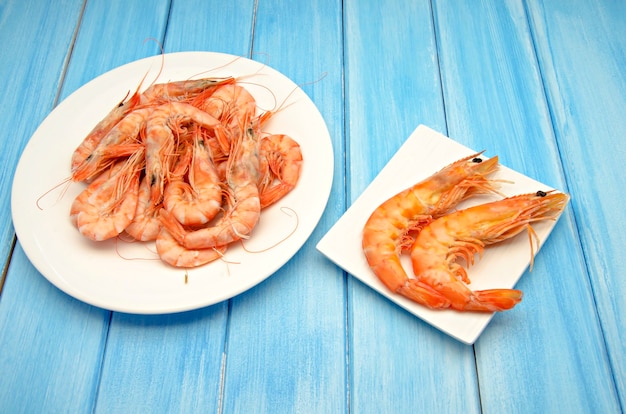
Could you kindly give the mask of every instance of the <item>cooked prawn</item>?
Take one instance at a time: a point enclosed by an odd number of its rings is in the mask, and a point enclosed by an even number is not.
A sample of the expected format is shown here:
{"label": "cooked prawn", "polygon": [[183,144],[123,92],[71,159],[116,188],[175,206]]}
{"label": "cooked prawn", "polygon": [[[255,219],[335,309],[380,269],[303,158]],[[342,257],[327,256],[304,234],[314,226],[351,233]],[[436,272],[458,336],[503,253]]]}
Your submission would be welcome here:
{"label": "cooked prawn", "polygon": [[230,77],[216,78],[210,77],[209,78],[191,79],[154,84],[141,93],[139,100],[140,105],[150,105],[159,104],[171,101],[187,101],[193,99],[201,94],[208,98],[219,86],[236,82],[234,77]]}
{"label": "cooked prawn", "polygon": [[231,83],[220,86],[210,94],[204,93],[199,94],[191,103],[219,120],[224,126],[224,133],[220,133],[216,134],[216,138],[223,153],[228,155],[230,150],[230,143],[240,132],[244,128],[247,121],[253,118],[256,112],[256,102],[253,96],[243,87],[237,84]]}
{"label": "cooked prawn", "polygon": [[72,204],[70,212],[71,219],[81,234],[94,241],[101,241],[118,236],[133,220],[137,208],[139,182],[141,171],[138,160],[139,156],[135,159],[121,161],[109,171],[105,172],[94,181],[76,197]]}
{"label": "cooked prawn", "polygon": [[146,131],[147,135],[146,144],[146,174],[149,178],[151,187],[151,200],[154,205],[161,204],[163,197],[163,193],[166,182],[166,175],[170,169],[171,157],[174,153],[177,144],[174,134],[179,132],[186,123],[192,122],[199,126],[209,129],[217,129],[222,127],[218,119],[189,104],[178,102],[169,102],[155,108],[147,122]]}
{"label": "cooked prawn", "polygon": [[70,170],[74,171],[90,157],[103,138],[128,114],[139,107],[147,107],[173,100],[190,100],[202,92],[206,100],[218,86],[235,82],[235,78],[230,77],[222,78],[205,78],[154,84],[141,93],[139,92],[145,79],[142,80],[133,94],[119,103],[103,118],[83,140],[73,153]]}
{"label": "cooked prawn", "polygon": [[193,151],[188,168],[187,180],[181,175],[170,180],[164,190],[164,197],[163,204],[164,208],[172,213],[180,223],[190,226],[195,226],[207,223],[220,212],[222,203],[222,189],[220,180],[209,149],[206,146],[201,134],[196,131],[193,140]]}
{"label": "cooked prawn", "polygon": [[139,91],[142,83],[140,83],[134,93],[127,99],[126,98],[114,107],[89,133],[75,150],[72,156],[71,163],[71,171],[73,171],[89,157],[102,140],[113,128],[120,121],[140,103],[140,95]]}
{"label": "cooked prawn", "polygon": [[127,234],[136,240],[143,241],[148,241],[155,240],[159,233],[161,226],[158,216],[161,205],[154,206],[151,202],[150,194],[151,196],[149,181],[145,175],[139,185],[137,206],[134,217],[125,230]]}
{"label": "cooked prawn", "polygon": [[156,246],[157,252],[161,260],[175,267],[190,268],[203,265],[222,257],[228,246],[221,246],[203,249],[187,249],[180,245],[172,235],[163,227],[156,238]]}
{"label": "cooked prawn", "polygon": [[303,160],[300,145],[294,140],[287,135],[279,134],[275,134],[263,138],[260,145],[261,175],[261,180],[259,185],[261,208],[265,208],[274,203],[283,197],[295,187],[300,176],[301,167]]}
{"label": "cooked prawn", "polygon": [[479,157],[480,153],[460,159],[424,180],[390,198],[379,206],[370,216],[363,230],[362,247],[369,266],[387,288],[415,300],[423,295],[432,296],[430,287],[410,283],[409,278],[401,264],[399,255],[401,250],[409,247],[413,241],[406,237],[410,231],[418,229],[434,218],[444,214],[461,201],[472,195],[495,192],[494,182],[485,177],[498,169],[498,156],[485,160]]}
{"label": "cooked prawn", "polygon": [[148,118],[152,111],[151,108],[134,109],[129,113],[112,128],[101,140],[98,145],[72,172],[72,181],[89,181],[113,164],[118,157],[128,155],[124,149],[123,144],[137,142],[142,129],[144,129]]}
{"label": "cooked prawn", "polygon": [[225,191],[228,205],[223,215],[214,225],[196,230],[188,230],[174,218],[172,214],[163,209],[161,211],[161,221],[175,239],[184,247],[188,249],[202,249],[219,246],[223,246],[238,240],[248,238],[259,220],[260,214],[260,202],[257,184],[259,171],[258,152],[258,122],[253,122],[240,136],[236,142],[228,160],[227,173],[227,183],[228,187]]}
{"label": "cooked prawn", "polygon": [[496,289],[476,291],[471,291],[464,282],[469,282],[465,269],[455,261],[459,258],[463,258],[467,266],[473,264],[475,253],[481,255],[486,246],[511,238],[524,230],[528,230],[531,246],[531,259],[534,255],[532,222],[546,220],[556,220],[565,207],[569,197],[564,193],[538,191],[534,194],[527,194],[516,196],[454,212],[433,221],[422,229],[411,248],[411,257],[415,279],[411,279],[410,284],[423,285],[433,289],[432,295],[423,295],[416,302],[434,309],[450,308],[462,311],[483,311],[490,312],[508,310],[522,300],[522,292],[515,289]]}

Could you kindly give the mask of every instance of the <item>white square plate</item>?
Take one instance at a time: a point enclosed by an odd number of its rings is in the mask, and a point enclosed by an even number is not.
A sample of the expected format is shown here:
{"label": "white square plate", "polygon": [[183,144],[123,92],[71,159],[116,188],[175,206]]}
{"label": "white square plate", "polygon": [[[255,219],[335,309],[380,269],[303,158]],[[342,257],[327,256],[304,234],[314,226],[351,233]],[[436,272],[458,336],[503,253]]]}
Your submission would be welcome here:
{"label": "white square plate", "polygon": [[[473,344],[493,317],[493,313],[461,312],[450,310],[430,310],[388,290],[370,269],[362,251],[362,230],[371,213],[388,198],[428,177],[454,161],[477,152],[462,145],[420,124],[413,133],[363,193],[320,241],[316,248],[343,269],[406,310],[442,331],[467,344]],[[499,288],[513,288],[530,264],[531,254],[528,236],[524,233],[487,249],[482,259],[477,261],[467,272],[471,280],[470,289],[477,290]],[[499,191],[507,196],[551,190],[551,188],[508,168],[502,166],[491,178],[505,181],[500,184]],[[532,225],[542,245],[547,238],[557,221],[545,221]],[[486,195],[473,197],[459,205],[458,209],[499,199],[499,196]],[[401,259],[408,275],[412,274],[409,256],[404,254]]]}

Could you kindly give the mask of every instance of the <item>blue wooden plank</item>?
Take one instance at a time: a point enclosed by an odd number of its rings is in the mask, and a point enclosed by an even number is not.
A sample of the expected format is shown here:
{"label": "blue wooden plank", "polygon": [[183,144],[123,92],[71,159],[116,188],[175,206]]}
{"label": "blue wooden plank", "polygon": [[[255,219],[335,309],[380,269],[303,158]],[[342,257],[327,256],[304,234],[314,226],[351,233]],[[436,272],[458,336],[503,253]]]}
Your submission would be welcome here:
{"label": "blue wooden plank", "polygon": [[[315,244],[345,209],[343,186],[343,146],[341,34],[341,1],[288,2],[263,0],[258,2],[254,35],[254,58],[261,60],[303,86],[324,117],[332,139],[335,153],[333,191],[326,210],[312,236],[289,262],[267,280],[255,288],[233,299],[228,339],[224,392],[223,412],[345,412],[347,408],[345,381],[345,332],[344,278],[341,271],[324,259],[315,249]],[[306,83],[318,80],[326,72],[326,77],[311,85]]]}
{"label": "blue wooden plank", "polygon": [[[536,259],[533,271],[524,275],[517,286],[525,292],[524,301],[513,310],[496,316],[491,325],[475,345],[482,406],[485,411],[502,412],[574,411],[611,412],[619,410],[614,389],[606,384],[610,374],[602,333],[597,318],[584,260],[577,238],[572,212],[568,208],[553,234]],[[524,6],[521,1],[485,1],[464,5],[451,1],[439,0],[435,3],[435,18],[446,111],[450,135],[470,147],[487,149],[489,154],[499,154],[504,164],[550,185],[567,190],[555,136]],[[555,399],[554,395],[567,395],[566,399]],[[574,200],[582,195],[571,192]]]}
{"label": "blue wooden plank", "polygon": [[[346,1],[345,6],[345,27],[347,138],[350,146],[346,170],[350,199],[355,200],[420,123],[446,134],[446,126],[430,1],[408,2],[399,1],[385,2],[384,8],[378,2]],[[355,279],[349,278],[349,319],[351,380],[350,385],[350,408],[356,412],[480,412],[480,404],[473,349],[460,343],[412,316]]]}
{"label": "blue wooden plank", "polygon": [[213,306],[180,314],[162,315],[132,315],[114,312],[108,337],[95,413],[138,412],[161,413],[219,412],[224,342],[227,318],[227,301]]}
{"label": "blue wooden plank", "polygon": [[[135,60],[161,53],[161,48],[169,11],[169,1],[156,2],[148,0],[141,0],[129,2],[111,2],[96,0],[86,2],[83,23],[80,27],[66,76],[64,80],[61,95],[61,100],[84,84],[102,74],[119,66]],[[102,47],[93,47],[94,43]]]}
{"label": "blue wooden plank", "polygon": [[[47,282],[31,265],[18,243],[13,254],[0,301],[0,372],[0,405],[5,412],[89,411],[93,403],[98,377],[95,367],[99,366],[106,332],[106,320],[100,311],[70,299]],[[9,207],[13,173],[23,147],[39,124],[53,107],[73,36],[81,14],[82,2],[5,2],[0,8],[0,36],[3,46],[0,50],[0,80],[3,92],[0,101],[5,115],[0,120],[2,150],[0,155],[3,167],[0,172],[1,198],[0,219],[1,227],[0,253],[5,260],[8,256],[13,236]],[[37,174],[37,168],[33,165],[33,173]]]}
{"label": "blue wooden plank", "polygon": [[[0,105],[3,109],[4,116],[0,118],[0,140],[2,147],[0,154],[0,162],[3,167],[0,171],[0,257],[4,259],[10,254],[14,232],[11,222],[10,197],[14,171],[24,146],[39,124],[51,109],[57,92],[59,81],[65,68],[65,62],[81,10],[81,1],[60,2],[54,5],[44,1],[34,1],[29,3],[7,2],[0,7],[0,39],[3,45],[0,49],[0,82],[3,92],[0,97]],[[67,14],[62,15],[64,9]]]}
{"label": "blue wooden plank", "polygon": [[254,19],[254,2],[250,0],[240,0],[225,2],[210,2],[199,0],[192,0],[180,1],[174,0],[172,4],[164,46],[166,52],[195,51],[206,51],[226,53],[248,57],[252,46],[252,37],[251,32]]}
{"label": "blue wooden plank", "polygon": [[614,381],[620,397],[622,411],[626,410],[626,343],[623,338],[626,327],[626,306],[623,299],[626,295],[626,260],[622,252],[626,242],[626,214],[623,207],[623,175],[619,172],[626,159],[626,119],[624,115],[626,101],[626,3],[619,1],[586,2],[582,1],[529,1],[527,6],[554,125],[569,188],[573,196],[572,207],[579,225],[579,232],[612,367]]}
{"label": "blue wooden plank", "polygon": [[[158,316],[127,315],[115,313],[111,321],[96,410],[103,413],[118,412],[219,412],[222,399],[225,343],[228,320],[228,300],[207,308],[179,314]],[[176,2],[172,4],[168,14],[167,31],[163,43],[166,52],[193,50],[216,51],[246,56],[250,48],[250,35],[254,3],[250,1],[229,2],[220,5],[218,11],[214,3],[203,1]]]}
{"label": "blue wooden plank", "polygon": [[[100,379],[100,370],[111,313],[80,303],[61,293],[36,272],[24,256],[19,245],[8,272],[6,286],[0,303],[1,341],[3,349],[2,372],[20,372],[17,377],[2,375],[2,399],[13,412],[85,412],[93,409]],[[85,7],[81,30],[74,46],[70,64],[64,79],[66,85],[60,94],[61,99],[88,80],[119,64],[145,56],[144,39],[164,32],[168,6],[162,7],[161,20],[154,18],[153,2],[144,2],[141,9],[136,1],[131,7],[125,2],[93,2]],[[23,80],[21,86],[32,85],[32,93],[18,96],[29,96],[31,110],[27,110],[19,100],[15,106],[21,112],[12,126],[24,132],[30,129],[22,125],[24,120],[37,118],[37,111],[50,111],[61,77],[60,68],[70,48],[70,40],[74,31],[67,23],[68,11],[77,23],[83,4],[54,3],[54,7],[44,7],[43,3],[38,5],[25,3],[20,14],[13,13],[9,16],[16,22],[16,33],[22,33],[21,27],[28,28],[27,32],[36,36],[6,40],[4,44],[15,44],[16,49],[31,50],[35,54],[29,57],[33,63],[28,77],[15,73],[11,79]],[[92,44],[101,40],[122,46],[129,37],[137,42],[137,47],[127,48],[121,47],[99,48],[96,56]],[[123,16],[116,25],[111,24],[113,15]],[[159,48],[151,45],[153,54]],[[33,45],[41,41],[41,49]],[[120,22],[126,22],[128,27],[121,26]],[[32,27],[42,28],[33,32]],[[6,88],[12,91],[13,85]]]}
{"label": "blue wooden plank", "polygon": [[93,406],[99,380],[99,369],[105,344],[108,326],[108,312],[85,304],[69,297],[46,281],[31,264],[18,243],[13,255],[5,287],[0,300],[0,358],[0,411],[9,413],[56,412],[90,412]]}

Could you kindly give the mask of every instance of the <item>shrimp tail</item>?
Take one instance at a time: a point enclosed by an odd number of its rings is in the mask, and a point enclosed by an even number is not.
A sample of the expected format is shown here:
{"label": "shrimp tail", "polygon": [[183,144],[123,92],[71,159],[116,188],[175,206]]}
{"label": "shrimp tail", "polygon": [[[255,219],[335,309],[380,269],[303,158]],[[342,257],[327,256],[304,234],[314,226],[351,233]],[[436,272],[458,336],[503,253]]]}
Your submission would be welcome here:
{"label": "shrimp tail", "polygon": [[523,294],[520,290],[510,289],[495,289],[467,292],[469,295],[458,296],[451,292],[439,292],[429,285],[416,279],[409,279],[406,283],[398,288],[396,292],[419,304],[431,309],[447,309],[449,308],[462,311],[497,312],[511,309],[522,300]]}
{"label": "shrimp tail", "polygon": [[451,306],[457,310],[472,311],[495,312],[508,310],[512,308],[522,300],[523,295],[522,291],[514,289],[490,289],[492,290],[473,291],[469,301],[460,307]]}

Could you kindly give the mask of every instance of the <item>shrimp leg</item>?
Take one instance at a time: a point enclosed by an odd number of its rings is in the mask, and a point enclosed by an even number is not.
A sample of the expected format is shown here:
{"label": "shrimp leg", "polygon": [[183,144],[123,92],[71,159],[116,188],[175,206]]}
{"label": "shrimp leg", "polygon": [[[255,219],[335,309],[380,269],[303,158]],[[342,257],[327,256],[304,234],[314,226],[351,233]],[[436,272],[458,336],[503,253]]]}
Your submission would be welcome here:
{"label": "shrimp leg", "polygon": [[[148,118],[152,111],[151,107],[134,110],[127,115],[104,136],[97,146],[85,159],[82,163],[76,166],[72,173],[72,181],[89,181],[104,170],[112,165],[117,157],[127,155],[124,144],[133,143],[139,140],[140,134],[145,127]],[[137,147],[142,149],[142,146]]]}

